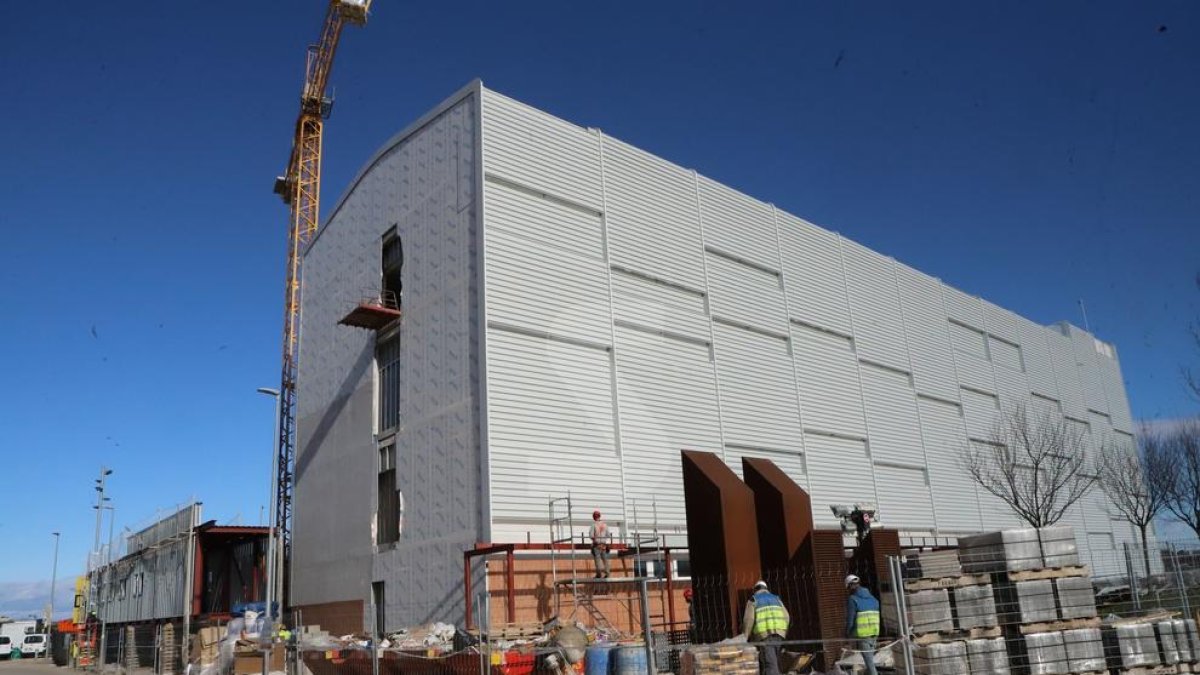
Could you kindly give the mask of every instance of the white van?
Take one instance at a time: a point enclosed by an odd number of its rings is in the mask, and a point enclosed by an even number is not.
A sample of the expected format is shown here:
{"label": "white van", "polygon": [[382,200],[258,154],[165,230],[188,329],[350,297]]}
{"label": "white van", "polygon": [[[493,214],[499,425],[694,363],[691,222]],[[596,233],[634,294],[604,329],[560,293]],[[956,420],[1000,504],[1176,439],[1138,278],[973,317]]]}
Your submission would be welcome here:
{"label": "white van", "polygon": [[21,644],[15,648],[20,651],[22,658],[28,658],[37,657],[45,655],[47,647],[47,635],[34,633],[25,635]]}
{"label": "white van", "polygon": [[7,659],[11,657],[12,647],[11,638],[6,635],[0,635],[0,659]]}

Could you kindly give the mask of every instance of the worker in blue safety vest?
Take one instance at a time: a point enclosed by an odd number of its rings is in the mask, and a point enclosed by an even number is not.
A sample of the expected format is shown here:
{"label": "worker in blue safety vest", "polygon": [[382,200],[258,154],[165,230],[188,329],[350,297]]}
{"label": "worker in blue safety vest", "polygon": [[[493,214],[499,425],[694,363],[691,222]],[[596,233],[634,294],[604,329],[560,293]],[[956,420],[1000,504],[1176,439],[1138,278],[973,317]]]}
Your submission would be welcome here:
{"label": "worker in blue safety vest", "polygon": [[779,597],[769,592],[766,582],[760,580],[755,584],[753,595],[748,599],[743,616],[745,638],[759,643],[759,656],[762,675],[781,675],[778,663],[780,643],[786,637],[790,622],[790,615]]}
{"label": "worker in blue safety vest", "polygon": [[854,639],[863,660],[866,675],[878,675],[873,661],[877,639],[880,633],[880,603],[866,588],[862,587],[860,578],[855,575],[848,575],[844,581],[849,595],[847,602],[847,621],[846,628],[847,636]]}

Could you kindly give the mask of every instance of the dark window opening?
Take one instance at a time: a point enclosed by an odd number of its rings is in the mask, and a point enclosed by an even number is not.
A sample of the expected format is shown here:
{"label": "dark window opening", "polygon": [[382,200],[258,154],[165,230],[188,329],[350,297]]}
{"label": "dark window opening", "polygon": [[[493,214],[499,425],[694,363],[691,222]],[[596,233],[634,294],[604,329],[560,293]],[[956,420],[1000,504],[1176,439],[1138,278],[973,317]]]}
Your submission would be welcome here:
{"label": "dark window opening", "polygon": [[380,639],[387,631],[385,607],[386,606],[385,587],[384,582],[372,582],[372,601],[374,605],[374,634],[373,638],[376,640]]}
{"label": "dark window opening", "polygon": [[378,376],[379,429],[381,433],[391,430],[398,426],[399,416],[400,368],[400,335],[396,333],[377,344],[376,353]]}
{"label": "dark window opening", "polygon": [[400,508],[395,461],[395,446],[388,446],[380,450],[380,469],[378,477],[377,544],[382,545],[398,542],[400,532]]}
{"label": "dark window opening", "polygon": [[401,239],[397,236],[394,228],[384,236],[382,247],[382,299],[385,305],[400,308],[402,285],[403,249]]}

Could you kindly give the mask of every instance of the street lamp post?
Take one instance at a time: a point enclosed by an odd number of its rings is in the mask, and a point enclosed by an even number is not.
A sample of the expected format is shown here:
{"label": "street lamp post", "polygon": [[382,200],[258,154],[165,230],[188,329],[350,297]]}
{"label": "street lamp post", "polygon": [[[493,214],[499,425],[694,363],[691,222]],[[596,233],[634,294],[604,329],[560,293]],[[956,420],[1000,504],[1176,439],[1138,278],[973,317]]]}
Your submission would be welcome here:
{"label": "street lamp post", "polygon": [[[110,514],[109,543],[105,558],[105,564],[103,577],[108,580],[105,586],[105,595],[111,595],[112,589],[113,574],[109,566],[111,562],[112,534],[115,517],[115,505],[106,504],[99,510],[108,510]],[[100,617],[100,651],[98,663],[102,668],[105,664],[107,655],[107,630],[108,600],[105,600],[104,605],[105,609],[104,616]],[[98,579],[102,576],[97,574]]]}
{"label": "street lamp post", "polygon": [[275,589],[282,575],[277,559],[276,527],[277,509],[277,494],[279,442],[279,432],[281,405],[280,390],[268,388],[257,388],[258,393],[271,396],[275,399],[275,428],[272,457],[269,496],[269,525],[267,563],[266,614],[268,628],[273,634],[274,614],[273,603],[278,601],[282,594]]}
{"label": "street lamp post", "polygon": [[[51,632],[51,627],[53,619],[55,592],[57,569],[58,553],[60,538],[60,532],[51,532],[55,539],[52,572],[52,580],[50,590],[50,598],[49,605],[46,617],[46,630],[48,634]],[[49,659],[49,647],[45,653],[45,657]]]}

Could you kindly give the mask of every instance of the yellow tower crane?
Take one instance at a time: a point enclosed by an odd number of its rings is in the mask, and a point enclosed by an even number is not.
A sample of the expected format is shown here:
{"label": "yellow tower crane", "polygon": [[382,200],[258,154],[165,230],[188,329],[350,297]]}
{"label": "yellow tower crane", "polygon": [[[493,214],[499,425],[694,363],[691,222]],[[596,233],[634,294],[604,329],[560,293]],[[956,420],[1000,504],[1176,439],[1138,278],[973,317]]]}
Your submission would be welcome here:
{"label": "yellow tower crane", "polygon": [[290,208],[283,330],[281,386],[279,392],[279,422],[275,462],[276,488],[272,525],[275,529],[278,545],[271,559],[275,587],[280,591],[274,595],[281,607],[289,606],[283,581],[290,566],[291,551],[292,496],[295,454],[295,410],[301,286],[301,253],[319,227],[319,205],[323,124],[331,109],[331,100],[327,95],[328,80],[343,27],[347,24],[362,25],[366,22],[371,0],[330,0],[319,40],[308,48],[305,77],[290,156],[284,175],[276,178],[274,190]]}

